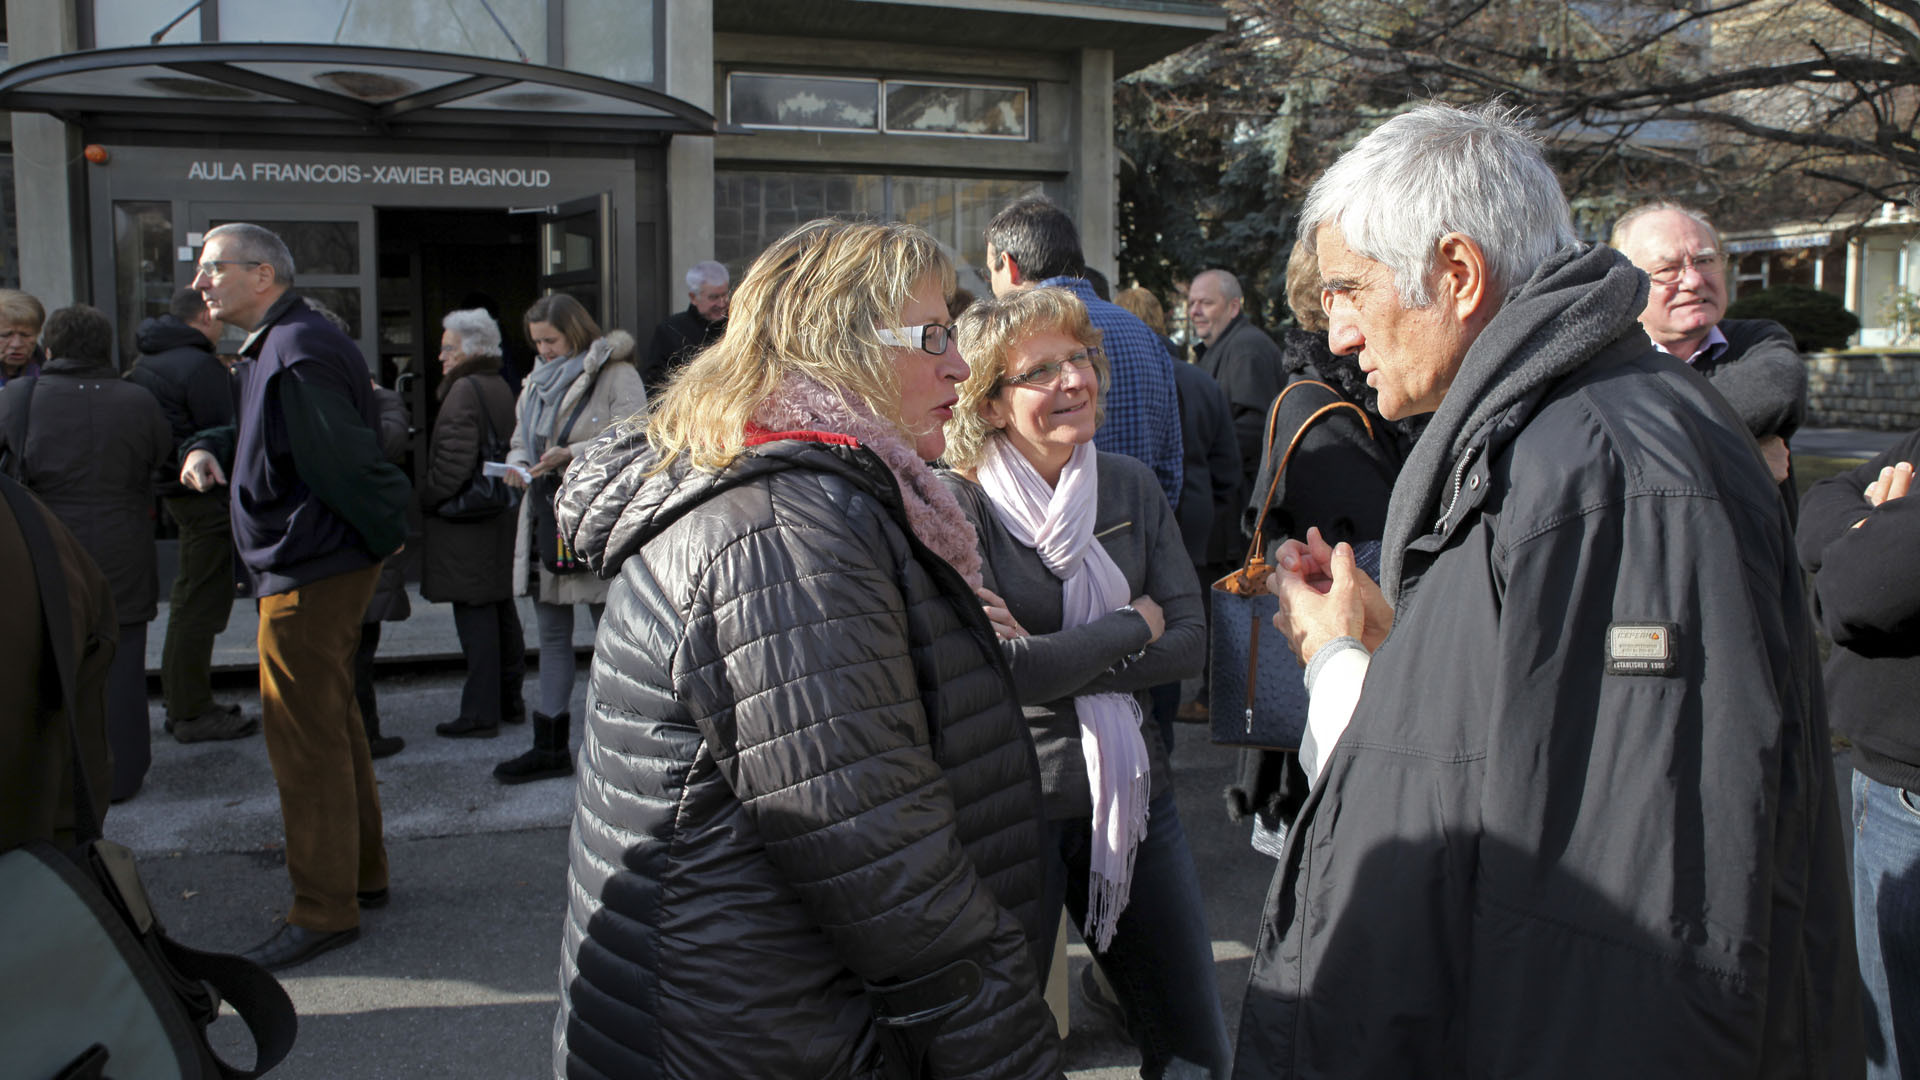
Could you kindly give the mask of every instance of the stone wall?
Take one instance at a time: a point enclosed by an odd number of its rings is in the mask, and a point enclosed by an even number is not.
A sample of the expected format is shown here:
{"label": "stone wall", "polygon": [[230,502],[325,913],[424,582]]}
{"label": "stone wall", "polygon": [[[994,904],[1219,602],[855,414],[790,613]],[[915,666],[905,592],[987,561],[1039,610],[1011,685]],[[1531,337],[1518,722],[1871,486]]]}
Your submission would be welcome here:
{"label": "stone wall", "polygon": [[1817,353],[1808,355],[1809,395],[1808,426],[1858,428],[1880,430],[1910,430],[1920,427],[1920,350],[1888,350],[1867,352]]}

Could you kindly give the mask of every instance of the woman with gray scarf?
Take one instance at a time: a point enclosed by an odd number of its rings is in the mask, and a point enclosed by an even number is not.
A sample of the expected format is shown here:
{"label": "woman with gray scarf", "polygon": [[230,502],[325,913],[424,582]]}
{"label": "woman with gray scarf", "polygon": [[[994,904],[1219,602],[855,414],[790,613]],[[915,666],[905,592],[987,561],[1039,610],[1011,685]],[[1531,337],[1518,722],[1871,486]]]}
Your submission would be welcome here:
{"label": "woman with gray scarf", "polygon": [[[537,301],[526,311],[524,327],[538,354],[536,366],[523,382],[507,463],[525,467],[532,479],[562,472],[608,426],[642,412],[647,402],[642,382],[634,363],[635,340],[622,330],[603,333],[581,304],[567,294],[552,294]],[[533,596],[539,645],[538,705],[533,714],[533,746],[528,752],[495,766],[494,775],[503,783],[517,783],[572,774],[569,706],[574,680],[574,606],[585,602],[597,628],[609,584],[590,572],[554,572],[543,556],[552,536],[534,536],[536,523],[552,519],[535,512],[544,487],[536,482],[529,497],[522,500],[513,567],[514,593]],[[525,487],[519,475],[509,475],[508,483]],[[483,737],[498,730],[474,730]]]}

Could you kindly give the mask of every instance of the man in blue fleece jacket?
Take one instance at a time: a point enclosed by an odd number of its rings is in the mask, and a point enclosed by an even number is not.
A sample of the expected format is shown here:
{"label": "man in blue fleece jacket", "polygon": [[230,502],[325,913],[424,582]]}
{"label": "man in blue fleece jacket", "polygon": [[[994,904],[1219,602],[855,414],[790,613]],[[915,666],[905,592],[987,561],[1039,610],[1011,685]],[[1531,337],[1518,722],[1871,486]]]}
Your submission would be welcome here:
{"label": "man in blue fleece jacket", "polygon": [[379,801],[369,748],[353,690],[351,662],[383,558],[402,547],[410,488],[404,473],[381,454],[366,364],[354,342],[292,292],[293,258],[278,236],[258,226],[236,222],[208,231],[194,283],[214,317],[248,331],[235,427],[203,431],[184,446],[181,482],[200,492],[229,483],[235,544],[260,605],[258,646],[264,734],[280,795],[294,902],[282,928],[247,955],[268,968],[289,967],[358,938],[359,909],[386,903],[388,876]]}

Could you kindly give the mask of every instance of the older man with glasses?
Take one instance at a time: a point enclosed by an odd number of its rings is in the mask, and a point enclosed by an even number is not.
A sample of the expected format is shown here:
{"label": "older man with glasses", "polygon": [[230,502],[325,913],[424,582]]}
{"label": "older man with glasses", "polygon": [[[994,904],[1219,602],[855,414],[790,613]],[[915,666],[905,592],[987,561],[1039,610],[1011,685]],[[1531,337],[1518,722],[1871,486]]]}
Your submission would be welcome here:
{"label": "older man with glasses", "polygon": [[1650,277],[1650,295],[1639,320],[1656,347],[1692,365],[1730,402],[1757,442],[1793,516],[1798,501],[1792,480],[1788,441],[1805,419],[1808,375],[1790,332],[1772,320],[1724,320],[1728,300],[1727,279],[1729,261],[1715,229],[1703,215],[1672,203],[1658,202],[1639,207],[1622,216],[1614,227],[1610,244]]}

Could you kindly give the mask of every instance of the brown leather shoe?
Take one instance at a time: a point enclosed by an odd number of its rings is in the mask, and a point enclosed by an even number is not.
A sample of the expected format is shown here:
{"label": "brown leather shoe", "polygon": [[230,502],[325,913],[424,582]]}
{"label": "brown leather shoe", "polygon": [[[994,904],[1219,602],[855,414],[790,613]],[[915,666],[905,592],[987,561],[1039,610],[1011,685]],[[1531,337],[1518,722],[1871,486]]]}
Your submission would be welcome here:
{"label": "brown leather shoe", "polygon": [[1207,704],[1195,701],[1181,705],[1176,713],[1176,721],[1181,723],[1202,724],[1208,723],[1210,719],[1210,712]]}

